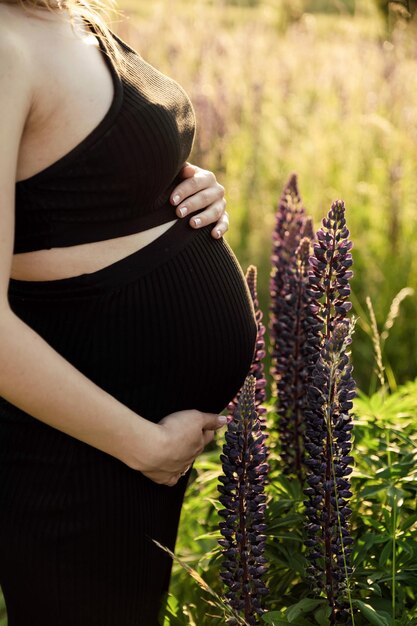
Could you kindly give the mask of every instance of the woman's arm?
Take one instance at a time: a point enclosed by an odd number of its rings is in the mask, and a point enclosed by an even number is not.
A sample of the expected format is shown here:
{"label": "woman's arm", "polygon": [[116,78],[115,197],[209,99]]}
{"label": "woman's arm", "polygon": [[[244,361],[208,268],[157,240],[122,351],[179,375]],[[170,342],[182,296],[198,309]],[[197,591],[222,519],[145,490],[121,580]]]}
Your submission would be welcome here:
{"label": "woman's arm", "polygon": [[14,229],[15,182],[20,141],[33,103],[33,70],[28,50],[16,35],[0,24],[0,303],[0,396],[34,417],[119,459],[131,467],[141,471],[157,482],[171,485],[178,481],[178,476],[194,459],[214,436],[213,431],[222,425],[218,416],[197,411],[183,411],[166,418],[159,424],[154,424],[139,416],[91,381],[68,362],[11,310],[7,296],[13,249]]}

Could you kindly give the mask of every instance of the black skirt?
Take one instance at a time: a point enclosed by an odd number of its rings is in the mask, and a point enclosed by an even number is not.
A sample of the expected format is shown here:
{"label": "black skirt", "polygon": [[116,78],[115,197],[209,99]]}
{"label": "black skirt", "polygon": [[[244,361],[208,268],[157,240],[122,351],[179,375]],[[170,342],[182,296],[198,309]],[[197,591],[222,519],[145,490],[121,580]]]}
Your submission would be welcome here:
{"label": "black skirt", "polygon": [[[172,564],[170,557],[153,543],[153,538],[174,551],[182,503],[189,473],[173,487],[159,485],[117,459],[47,425],[0,398],[0,582],[5,598],[10,626],[157,626],[162,599],[168,588]],[[194,231],[185,220],[179,220],[160,237],[131,255],[93,273],[53,281],[28,281],[10,280],[9,299],[12,310],[76,368],[139,415],[155,422],[175,411],[190,409],[219,413],[236,394],[250,368],[256,340],[256,324],[250,295],[240,266],[227,241],[212,239],[210,225]],[[80,412],[84,399],[79,397]]]}

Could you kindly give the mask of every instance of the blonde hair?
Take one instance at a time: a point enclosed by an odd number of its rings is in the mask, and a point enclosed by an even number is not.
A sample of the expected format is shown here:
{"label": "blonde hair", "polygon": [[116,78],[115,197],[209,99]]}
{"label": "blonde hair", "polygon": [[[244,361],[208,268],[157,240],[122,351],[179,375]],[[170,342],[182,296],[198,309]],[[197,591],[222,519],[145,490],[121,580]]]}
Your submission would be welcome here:
{"label": "blonde hair", "polygon": [[123,64],[123,59],[106,22],[110,21],[110,14],[115,14],[120,17],[124,15],[117,7],[116,0],[0,0],[0,3],[9,4],[17,4],[27,11],[31,9],[44,9],[54,13],[59,13],[67,11],[71,25],[74,30],[74,18],[79,17],[92,24],[96,35],[103,41],[107,53],[110,54],[117,65]]}

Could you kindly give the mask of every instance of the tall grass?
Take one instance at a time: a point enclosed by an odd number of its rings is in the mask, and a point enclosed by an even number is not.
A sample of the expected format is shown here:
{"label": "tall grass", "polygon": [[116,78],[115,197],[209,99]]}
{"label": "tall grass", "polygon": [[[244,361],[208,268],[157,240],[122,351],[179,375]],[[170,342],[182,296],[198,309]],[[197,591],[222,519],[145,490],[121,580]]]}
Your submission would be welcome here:
{"label": "tall grass", "polygon": [[[367,13],[328,15],[302,13],[305,2],[292,3],[290,11],[286,2],[260,1],[254,7],[233,6],[221,1],[158,0],[152,3],[136,2],[129,21],[115,25],[115,30],[140,52],[145,59],[181,83],[193,101],[197,117],[197,136],[190,160],[213,171],[226,187],[231,226],[227,237],[243,266],[257,264],[259,297],[262,308],[267,310],[270,240],[278,193],[291,171],[298,171],[302,195],[310,214],[318,219],[333,199],[343,197],[348,203],[351,234],[356,244],[356,273],[352,286],[354,311],[359,317],[353,360],[359,386],[368,389],[372,379],[373,360],[372,347],[365,336],[368,326],[365,301],[367,294],[373,300],[377,322],[382,326],[393,298],[402,288],[417,286],[417,39],[412,37],[411,29],[399,25],[389,41],[385,40],[385,25],[370,3],[364,3]],[[402,302],[402,323],[395,327],[385,349],[385,362],[401,383],[417,374],[415,318],[417,313],[416,295]]]}

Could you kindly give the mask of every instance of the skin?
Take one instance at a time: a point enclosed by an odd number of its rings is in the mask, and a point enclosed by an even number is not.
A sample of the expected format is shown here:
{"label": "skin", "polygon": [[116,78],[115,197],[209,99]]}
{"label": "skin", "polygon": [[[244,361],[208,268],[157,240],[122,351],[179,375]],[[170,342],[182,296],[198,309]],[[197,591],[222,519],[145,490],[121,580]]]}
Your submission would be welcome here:
{"label": "skin", "polygon": [[[138,415],[95,384],[70,364],[11,310],[8,299],[8,286],[13,267],[14,277],[25,280],[49,279],[42,273],[53,262],[67,263],[68,257],[57,257],[64,249],[57,248],[13,255],[14,227],[15,181],[25,178],[41,170],[70,149],[69,136],[76,145],[97,123],[98,112],[103,117],[111,101],[110,78],[97,51],[79,47],[83,44],[72,35],[68,23],[59,16],[50,14],[41,20],[27,17],[19,6],[0,4],[0,158],[0,396],[36,418],[117,458],[133,469],[142,472],[155,482],[171,486],[214,437],[214,432],[225,423],[227,418],[190,409],[170,414],[155,425]],[[184,179],[173,193],[182,196],[176,210],[186,206],[190,212],[204,206],[209,208],[198,216],[207,224],[224,204],[224,190],[210,173],[188,164],[184,169]],[[83,72],[90,89],[83,100],[79,94],[63,93],[61,85],[71,85],[71,76],[83,77]],[[72,246],[67,251],[84,248],[84,271],[94,271],[98,243],[110,242],[96,242],[83,246]],[[98,257],[101,263],[111,264],[121,252],[117,241],[122,239],[124,257],[127,253],[127,237],[112,240],[108,255],[103,252]],[[131,245],[142,245],[140,240],[131,240]],[[71,272],[77,266],[72,256]],[[75,62],[79,62],[78,72],[73,71]],[[224,219],[220,218],[220,227],[225,225]],[[78,109],[74,110],[74,102],[78,102]],[[86,126],[80,129],[80,119]]]}

